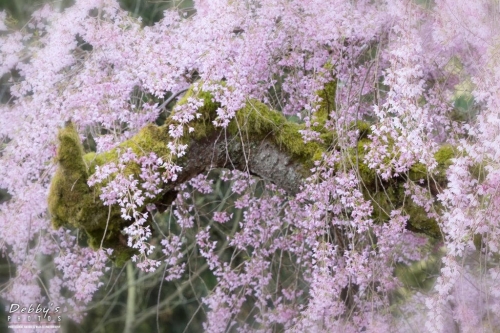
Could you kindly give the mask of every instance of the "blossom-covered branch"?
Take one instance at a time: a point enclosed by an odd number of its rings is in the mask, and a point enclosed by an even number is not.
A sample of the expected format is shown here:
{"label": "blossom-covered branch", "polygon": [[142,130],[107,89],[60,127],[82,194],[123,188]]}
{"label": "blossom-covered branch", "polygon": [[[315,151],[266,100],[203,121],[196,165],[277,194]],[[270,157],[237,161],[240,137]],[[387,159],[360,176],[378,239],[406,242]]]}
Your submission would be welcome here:
{"label": "blossom-covered branch", "polygon": [[[141,217],[140,225],[145,224],[147,215],[146,206],[153,204],[164,210],[176,197],[178,186],[201,174],[217,168],[224,168],[246,172],[278,185],[292,195],[299,192],[304,180],[312,174],[312,167],[333,149],[340,149],[329,144],[314,142],[303,143],[301,133],[304,126],[288,120],[280,113],[272,110],[258,101],[251,100],[239,111],[226,129],[216,128],[213,123],[218,105],[210,94],[192,88],[176,107],[178,111],[190,100],[198,99],[202,102],[197,109],[196,119],[181,125],[176,121],[181,117],[180,112],[171,114],[163,126],[149,125],[140,130],[138,134],[112,150],[99,154],[93,152],[85,154],[74,125],[70,124],[60,130],[58,155],[59,169],[52,181],[49,203],[53,224],[57,228],[63,226],[80,228],[86,231],[90,237],[89,243],[96,249],[103,246],[118,249],[117,256],[122,252],[132,254],[131,248],[139,248],[129,241],[124,243],[122,233],[126,232],[131,238],[129,219]],[[390,209],[389,205],[402,206],[407,178],[435,188],[432,194],[437,195],[446,184],[445,172],[453,156],[452,148],[444,145],[436,154],[439,165],[435,173],[429,173],[424,166],[416,164],[396,182],[388,182],[376,178],[363,161],[370,131],[367,123],[352,123],[359,134],[358,150],[353,150],[350,157],[353,169],[364,181],[363,192],[375,208],[374,217],[385,221],[390,216],[383,216]],[[433,237],[441,237],[428,206],[426,211],[423,203],[416,201],[413,205],[407,204],[405,208],[410,217],[407,228],[426,233]],[[182,147],[182,154],[167,146],[171,141],[170,132],[179,125],[185,133],[176,144]],[[389,190],[394,192],[391,202],[383,202],[378,193]],[[325,136],[335,134],[326,132],[320,123],[314,127]],[[146,170],[154,171],[153,182],[144,174]],[[131,198],[117,197],[117,193],[130,193]],[[377,183],[383,188],[374,190]],[[134,189],[136,196],[129,192]],[[191,135],[189,128],[195,129]]]}

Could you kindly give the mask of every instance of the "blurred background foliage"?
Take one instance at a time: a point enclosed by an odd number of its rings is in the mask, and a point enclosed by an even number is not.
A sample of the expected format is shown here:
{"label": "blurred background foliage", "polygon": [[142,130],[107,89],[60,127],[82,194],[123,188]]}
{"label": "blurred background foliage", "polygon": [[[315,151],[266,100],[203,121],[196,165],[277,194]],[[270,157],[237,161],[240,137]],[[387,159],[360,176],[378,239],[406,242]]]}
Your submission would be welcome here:
{"label": "blurred background foliage", "polygon": [[[135,17],[141,17],[144,25],[151,25],[160,20],[163,16],[163,10],[175,9],[182,11],[190,11],[193,7],[193,0],[118,0],[122,8],[128,11]],[[74,0],[0,0],[0,10],[6,10],[17,22],[17,27],[22,27],[29,19],[32,12],[48,2],[60,10],[63,10],[73,4]]]}

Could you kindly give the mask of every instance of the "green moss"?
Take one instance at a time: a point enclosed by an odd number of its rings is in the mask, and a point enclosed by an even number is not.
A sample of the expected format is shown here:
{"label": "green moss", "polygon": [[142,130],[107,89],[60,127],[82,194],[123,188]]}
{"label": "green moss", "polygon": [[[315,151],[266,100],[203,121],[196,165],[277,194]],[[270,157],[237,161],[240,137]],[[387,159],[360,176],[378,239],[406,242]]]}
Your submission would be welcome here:
{"label": "green moss", "polygon": [[[321,145],[315,142],[310,142],[305,144],[299,131],[305,129],[305,126],[292,121],[288,121],[282,113],[272,110],[264,104],[256,100],[249,100],[244,107],[237,112],[235,118],[229,123],[228,128],[229,133],[233,135],[240,135],[251,140],[262,140],[266,138],[271,140],[277,144],[285,151],[289,152],[295,158],[308,167],[312,167],[314,160],[320,159],[322,153],[326,151],[325,147],[329,146],[333,140],[333,136],[331,132],[326,132],[321,125],[320,135],[324,140],[325,144]],[[193,133],[188,133],[186,128],[184,133],[186,138],[197,140],[204,138],[216,130],[213,124],[217,117],[216,111],[220,107],[219,103],[214,102],[212,95],[209,93],[201,91],[195,93],[193,89],[190,89],[178,104],[182,105],[187,102],[188,98],[193,97],[201,98],[204,102],[203,106],[199,108],[198,113],[202,115],[195,121],[188,125],[194,129]],[[335,98],[336,81],[326,85],[323,93],[329,96],[329,103],[333,103]],[[326,118],[326,113],[320,117]]]}
{"label": "green moss", "polygon": [[349,161],[348,165],[357,170],[362,179],[364,186],[371,187],[375,186],[376,175],[375,171],[367,166],[369,165],[364,162],[367,150],[371,142],[371,141],[368,137],[371,132],[370,124],[367,122],[361,121],[357,121],[350,124],[350,130],[358,130],[358,140],[356,148],[349,148]]}
{"label": "green moss", "polygon": [[[401,178],[397,178],[382,182],[378,181],[377,186],[372,185],[364,189],[364,197],[372,201],[373,211],[372,216],[377,223],[389,221],[389,213],[395,209],[401,209],[403,213],[409,217],[407,228],[412,231],[416,232],[423,233],[433,238],[440,239],[442,235],[439,227],[435,219],[429,218],[427,213],[424,208],[416,204],[410,197],[406,195],[404,185],[405,181]],[[435,206],[438,210],[440,205],[436,202]]]}
{"label": "green moss", "polygon": [[325,130],[325,125],[327,121],[330,117],[330,113],[336,109],[335,101],[336,97],[337,79],[324,85],[323,89],[316,92],[316,93],[322,100],[316,105],[320,107],[313,115],[311,121],[312,124],[311,129],[315,131],[320,133],[320,137],[325,146],[328,147],[333,143],[334,139],[334,135],[330,132]]}
{"label": "green moss", "polygon": [[418,181],[422,179],[426,179],[427,177],[427,168],[421,163],[414,163],[416,164],[412,165],[409,171],[408,176],[410,180],[414,181]]}
{"label": "green moss", "polygon": [[83,148],[81,143],[80,138],[73,124],[70,124],[64,128],[60,130],[58,137],[60,143],[57,154],[57,158],[61,168],[67,170],[71,170],[75,173],[78,173],[78,176],[87,177],[87,169],[82,157],[83,155]]}
{"label": "green moss", "polygon": [[[365,157],[366,151],[365,147],[372,142],[367,138],[368,133],[362,131],[369,131],[369,125],[359,121],[358,126],[360,128],[360,138],[358,142],[357,153],[353,148],[350,152],[351,165],[356,166],[359,174],[363,182],[363,190],[365,199],[372,201],[373,211],[372,215],[375,221],[380,222],[388,221],[390,212],[395,209],[402,209],[404,213],[409,216],[409,223],[408,228],[413,231],[424,233],[434,238],[441,238],[440,228],[434,219],[429,218],[427,214],[423,208],[415,204],[411,198],[405,195],[405,191],[404,184],[407,180],[403,177],[394,178],[387,181],[383,181],[377,177],[375,171],[371,169],[363,162]],[[438,166],[431,176],[438,184],[441,187],[445,186],[447,168],[451,165],[451,159],[455,156],[453,148],[448,145],[443,145],[435,155]],[[416,163],[409,169],[408,178],[413,181],[417,181],[421,179],[427,180],[428,174],[427,168],[422,163]],[[431,184],[431,191],[437,193],[436,184]],[[436,202],[435,206],[438,210],[440,205]]]}
{"label": "green moss", "polygon": [[446,172],[452,163],[452,159],[455,158],[456,154],[454,148],[450,145],[442,145],[439,149],[434,156],[438,164],[436,172],[437,177],[439,177],[438,181],[441,183],[446,182]]}
{"label": "green moss", "polygon": [[302,136],[299,131],[305,129],[305,125],[287,121],[285,117],[282,113],[272,110],[264,104],[256,100],[252,100],[247,103],[245,107],[238,111],[235,118],[230,123],[228,127],[229,132],[233,135],[240,135],[251,140],[259,141],[267,138],[274,142],[285,151],[289,152],[292,156],[308,167],[312,166],[314,161],[322,152],[326,151],[325,146],[314,142],[304,143]]}
{"label": "green moss", "polygon": [[[365,188],[364,193],[365,198],[371,200],[373,208],[372,216],[375,222],[379,223],[383,223],[389,220],[391,211],[395,209],[401,209],[404,215],[410,216],[407,227],[411,231],[423,233],[433,238],[438,239],[442,237],[440,229],[435,219],[429,218],[425,209],[415,204],[413,200],[405,194],[404,182],[400,179],[393,179],[378,185],[378,190],[373,191],[373,189]],[[438,209],[440,204],[436,204]]]}
{"label": "green moss", "polygon": [[100,227],[100,220],[108,216],[108,209],[103,206],[99,199],[87,185],[89,167],[83,156],[83,149],[77,132],[72,124],[61,130],[58,137],[60,142],[57,158],[59,167],[52,181],[48,199],[49,209],[52,219],[53,226],[57,228],[68,224],[77,228],[83,228],[92,230]]}
{"label": "green moss", "polygon": [[321,133],[320,131],[320,139],[322,143],[322,146],[327,147],[327,149],[333,149],[334,147],[335,141],[337,137],[336,136],[333,132],[324,131],[324,129]]}
{"label": "green moss", "polygon": [[364,196],[371,199],[373,209],[372,216],[375,222],[379,223],[381,222],[385,222],[389,220],[391,211],[393,210],[398,203],[398,193],[399,188],[396,186],[386,186],[385,191],[381,189],[381,191],[372,192],[369,196]]}
{"label": "green moss", "polygon": [[145,155],[151,152],[155,152],[158,156],[162,157],[169,156],[170,153],[165,143],[168,142],[169,138],[168,132],[165,128],[156,126],[152,124],[149,124],[138,132],[138,134],[134,136],[118,147],[123,148],[130,148],[139,156]]}
{"label": "green moss", "polygon": [[[415,204],[413,200],[407,197],[404,206],[404,212],[409,215],[410,218],[409,223],[410,221],[409,229],[412,231],[423,233],[431,237],[437,239],[441,239],[442,235],[440,228],[435,219],[429,218],[425,210],[421,207]],[[439,206],[438,204],[435,205]]]}
{"label": "green moss", "polygon": [[357,150],[352,149],[350,152],[351,161],[351,165],[357,166],[359,174],[360,175],[364,185],[369,188],[375,190],[376,174],[374,170],[368,167],[368,165],[364,162],[365,156],[367,151],[366,148],[371,142],[368,138],[363,138],[358,141]]}
{"label": "green moss", "polygon": [[358,120],[354,125],[355,125],[359,132],[358,137],[359,140],[368,139],[368,137],[372,132],[371,128],[371,124],[368,122]]}
{"label": "green moss", "polygon": [[[452,146],[448,145],[442,145],[439,149],[434,156],[438,164],[436,169],[432,175],[433,179],[438,182],[438,184],[442,186],[446,181],[446,171],[452,163],[452,160],[455,156],[455,152]],[[428,171],[426,167],[421,163],[416,163],[410,168],[408,176],[410,180],[415,181],[422,180],[420,179],[426,180],[428,176]]]}
{"label": "green moss", "polygon": [[[90,172],[95,168],[95,164],[103,157],[94,153],[83,156],[83,148],[78,134],[75,127],[71,124],[60,130],[58,138],[60,142],[57,157],[59,167],[52,180],[48,200],[48,204],[53,227],[77,228],[86,232],[88,244],[95,249],[99,248],[102,241],[104,247],[118,249],[120,244],[119,236],[125,224],[117,207],[105,207],[99,197],[99,193],[94,189],[89,188],[87,183]],[[106,228],[106,238],[102,239]],[[114,154],[106,153],[108,157]]]}
{"label": "green moss", "polygon": [[[203,91],[199,91],[195,92],[191,87],[176,105],[182,105],[187,103],[189,98],[195,98],[203,100],[203,105],[198,110],[200,117],[195,120],[188,125],[194,129],[191,134],[186,126],[184,130],[184,138],[200,139],[206,137],[215,131],[215,127],[213,123],[217,116],[217,110],[220,106],[220,103],[215,102],[213,97],[210,93]],[[171,119],[166,126],[172,122]]]}
{"label": "green moss", "polygon": [[316,117],[316,121],[320,122],[320,123],[324,124],[329,117],[331,111],[336,110],[336,101],[337,79],[326,84],[323,89],[317,92],[317,95],[321,98],[321,102],[319,103],[320,109],[315,113]]}
{"label": "green moss", "polygon": [[[455,156],[455,151],[451,145],[442,145],[434,156],[438,165],[429,175],[427,168],[421,163],[414,164],[409,170],[408,175],[409,180],[416,182],[423,181],[422,185],[428,187],[433,195],[437,195],[439,193],[446,187],[447,183],[446,171],[452,163],[452,160]],[[420,230],[424,230],[425,233],[430,232],[433,236],[440,237],[440,233],[438,231],[434,221],[430,221],[422,218],[421,223],[416,221],[415,226]],[[440,204],[436,202],[435,207],[440,210]]]}

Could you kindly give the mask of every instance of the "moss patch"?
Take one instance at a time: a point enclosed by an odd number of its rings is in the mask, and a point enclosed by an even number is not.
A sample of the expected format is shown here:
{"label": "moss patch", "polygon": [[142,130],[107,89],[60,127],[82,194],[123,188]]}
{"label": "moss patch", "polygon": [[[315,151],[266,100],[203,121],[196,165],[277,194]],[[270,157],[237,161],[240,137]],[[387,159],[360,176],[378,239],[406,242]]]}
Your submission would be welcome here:
{"label": "moss patch", "polygon": [[[53,227],[79,228],[85,232],[87,244],[96,250],[101,246],[114,249],[113,258],[117,264],[126,262],[136,251],[126,246],[126,240],[122,233],[123,228],[131,224],[122,219],[119,207],[115,205],[110,207],[103,204],[99,197],[102,188],[106,183],[99,184],[91,188],[87,185],[89,176],[95,173],[96,167],[117,161],[120,155],[119,151],[125,151],[131,149],[139,158],[152,152],[165,160],[175,161],[175,157],[171,155],[167,145],[171,138],[168,133],[171,120],[162,126],[148,125],[141,129],[137,134],[114,149],[100,154],[93,152],[85,154],[78,133],[72,123],[60,130],[58,137],[59,141],[59,147],[57,156],[58,168],[52,180],[48,201]],[[210,94],[201,92],[198,96],[204,100],[204,105],[198,110],[202,116],[194,123],[195,131],[192,136],[186,135],[188,143],[191,139],[203,136],[213,130],[212,121],[215,117],[218,104],[214,103]],[[135,163],[128,163],[124,171],[124,175],[132,175],[135,179],[139,179],[140,167]],[[163,192],[156,197],[145,201],[144,206],[149,203],[162,200]],[[185,103],[189,97],[194,93],[191,89],[180,103]]]}
{"label": "moss patch", "polygon": [[63,225],[68,224],[77,228],[94,229],[98,228],[100,224],[100,220],[107,217],[108,213],[108,209],[104,209],[98,197],[96,197],[87,184],[89,173],[89,167],[83,157],[83,149],[77,132],[73,125],[71,124],[60,131],[58,138],[60,143],[57,156],[59,167],[52,181],[49,196],[49,210],[51,214],[54,227],[58,228]]}
{"label": "moss patch", "polygon": [[[66,227],[84,230],[90,238],[89,244],[94,248],[99,248],[102,240],[104,247],[115,248],[120,248],[118,237],[121,233],[124,223],[117,208],[104,206],[97,192],[87,185],[90,170],[92,169],[90,160],[83,155],[83,148],[78,134],[74,126],[71,124],[60,130],[58,138],[60,142],[57,157],[59,167],[52,180],[48,200],[49,210],[54,228]],[[103,241],[104,230],[108,224],[106,235]]]}
{"label": "moss patch", "polygon": [[[353,149],[350,150],[350,164],[357,169],[363,183],[363,191],[365,199],[372,201],[373,211],[372,216],[376,222],[381,223],[389,220],[391,211],[395,209],[402,209],[409,217],[408,229],[417,232],[424,233],[434,238],[438,239],[442,237],[440,229],[435,219],[429,218],[424,209],[416,204],[409,196],[405,195],[404,183],[407,181],[406,177],[399,177],[384,181],[378,178],[374,170],[369,168],[364,162],[366,151],[365,147],[371,142],[367,137],[370,132],[368,123],[358,122],[359,136],[357,151]],[[410,169],[407,176],[410,181],[415,181],[424,180],[422,186],[430,188],[433,195],[438,194],[446,185],[447,180],[446,176],[446,172],[455,156],[455,152],[452,146],[448,145],[444,145],[435,153],[435,158],[438,164],[436,169],[430,174],[424,164],[418,163],[414,164]],[[439,210],[441,207],[439,203],[435,203],[435,208]]]}
{"label": "moss patch", "polygon": [[257,142],[267,138],[274,142],[285,151],[290,153],[295,158],[307,167],[312,167],[314,161],[321,153],[326,151],[326,147],[316,142],[312,142],[304,143],[300,131],[305,129],[304,125],[288,121],[282,113],[272,110],[264,104],[256,100],[252,100],[247,103],[245,107],[238,111],[235,118],[230,123],[228,129],[232,135],[242,135],[244,139]]}
{"label": "moss patch", "polygon": [[325,85],[323,89],[317,92],[317,95],[321,98],[321,102],[319,103],[320,109],[315,113],[316,117],[316,120],[322,124],[324,124],[329,117],[332,111],[336,110],[336,100],[337,80],[329,82]]}

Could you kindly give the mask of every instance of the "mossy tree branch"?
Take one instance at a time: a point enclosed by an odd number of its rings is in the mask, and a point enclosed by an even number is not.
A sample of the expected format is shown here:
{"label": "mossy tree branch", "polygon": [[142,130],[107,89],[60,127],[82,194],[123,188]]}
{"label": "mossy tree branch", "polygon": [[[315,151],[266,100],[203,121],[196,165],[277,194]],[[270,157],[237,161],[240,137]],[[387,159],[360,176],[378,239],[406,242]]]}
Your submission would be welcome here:
{"label": "mossy tree branch", "polygon": [[[102,244],[115,249],[127,256],[131,254],[121,233],[127,222],[122,219],[118,207],[105,207],[99,198],[99,187],[90,188],[87,184],[89,176],[100,166],[117,160],[119,152],[130,148],[139,156],[153,152],[164,160],[172,161],[182,168],[176,180],[165,184],[162,193],[148,203],[170,205],[176,195],[175,187],[200,174],[215,168],[226,168],[244,171],[277,184],[292,195],[298,192],[302,181],[309,176],[312,164],[331,148],[333,133],[327,132],[320,125],[318,129],[324,138],[331,138],[323,144],[314,142],[304,143],[300,131],[303,125],[288,121],[281,113],[271,110],[261,102],[250,100],[237,114],[226,129],[213,127],[218,106],[208,93],[200,92],[197,97],[204,99],[204,105],[198,110],[201,117],[189,125],[195,128],[193,134],[185,130],[184,143],[188,146],[185,156],[178,158],[172,155],[166,144],[171,140],[168,126],[174,122],[171,115],[163,126],[147,125],[136,135],[111,151],[100,154],[90,153],[85,155],[76,128],[71,124],[60,130],[58,157],[59,167],[52,181],[49,198],[49,207],[54,227],[69,226],[84,230],[89,236],[90,246],[97,248]],[[382,183],[371,169],[363,164],[364,146],[369,142],[367,135],[369,128],[366,123],[358,122],[360,134],[357,152],[353,149],[353,160],[364,183],[366,197],[372,200],[376,217],[382,220],[386,219],[383,207],[400,205],[404,196],[402,186],[404,179],[397,179]],[[423,232],[434,237],[439,237],[439,229],[434,221],[428,218],[420,207],[409,205],[410,229]],[[450,152],[450,147],[443,147],[437,154],[439,165],[438,172],[441,177],[453,156]],[[411,179],[428,174],[423,165],[416,165],[408,172]],[[136,165],[131,165],[124,171],[134,175],[137,180],[140,170]],[[192,88],[179,103],[183,103],[194,94]],[[445,178],[432,187],[444,186]],[[385,192],[391,194],[388,198],[378,194]]]}

